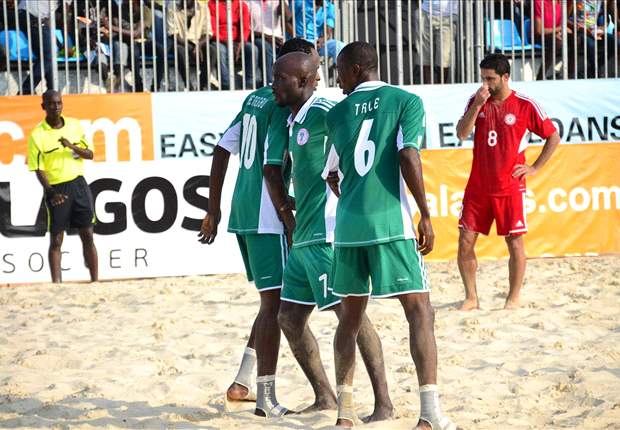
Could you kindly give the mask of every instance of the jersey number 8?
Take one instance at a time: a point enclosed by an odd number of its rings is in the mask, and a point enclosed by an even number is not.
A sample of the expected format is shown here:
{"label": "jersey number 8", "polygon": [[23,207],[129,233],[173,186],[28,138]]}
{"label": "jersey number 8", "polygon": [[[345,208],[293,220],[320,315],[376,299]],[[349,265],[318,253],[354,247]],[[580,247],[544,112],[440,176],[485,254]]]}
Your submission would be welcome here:
{"label": "jersey number 8", "polygon": [[257,140],[256,133],[257,135],[257,122],[254,115],[244,114],[243,121],[243,131],[241,148],[240,159],[240,163],[248,170],[250,169],[254,161],[256,152]]}
{"label": "jersey number 8", "polygon": [[497,143],[497,132],[494,130],[490,130],[488,134],[488,145],[492,147],[496,145]]}
{"label": "jersey number 8", "polygon": [[373,164],[375,156],[375,143],[368,139],[374,119],[367,119],[363,121],[354,151],[354,163],[356,171],[361,176],[367,175]]}

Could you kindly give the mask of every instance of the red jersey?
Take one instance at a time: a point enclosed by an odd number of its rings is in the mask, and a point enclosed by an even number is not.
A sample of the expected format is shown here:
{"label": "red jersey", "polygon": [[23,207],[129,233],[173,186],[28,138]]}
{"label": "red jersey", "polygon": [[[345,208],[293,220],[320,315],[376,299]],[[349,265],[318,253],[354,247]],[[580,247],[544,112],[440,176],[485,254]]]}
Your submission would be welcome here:
{"label": "red jersey", "polygon": [[[525,152],[531,131],[545,140],[556,131],[555,126],[540,106],[533,100],[512,90],[508,98],[499,105],[490,97],[480,110],[475,123],[474,136],[474,150],[472,167],[466,190],[473,192],[497,196],[506,195],[525,190],[525,179],[512,178],[512,172],[516,164],[525,164]],[[470,108],[476,95],[472,95],[468,103],[465,112]]]}
{"label": "red jersey", "polygon": [[[248,7],[245,3],[238,0],[232,0],[231,5],[232,29],[232,38],[234,42],[247,41],[251,32],[250,23],[250,17]],[[227,22],[226,0],[212,1],[208,3],[210,14],[212,28],[214,33],[212,37],[216,41],[219,35],[220,43],[226,44],[228,35]],[[241,26],[243,23],[243,34],[241,34]]]}

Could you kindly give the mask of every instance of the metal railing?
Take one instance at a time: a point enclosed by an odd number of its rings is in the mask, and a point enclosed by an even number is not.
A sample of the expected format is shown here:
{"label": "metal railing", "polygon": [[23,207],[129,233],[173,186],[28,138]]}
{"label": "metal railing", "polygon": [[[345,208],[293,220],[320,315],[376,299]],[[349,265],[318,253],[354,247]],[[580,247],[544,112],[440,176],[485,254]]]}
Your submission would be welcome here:
{"label": "metal railing", "polygon": [[394,85],[474,82],[479,80],[478,62],[489,52],[502,52],[511,58],[514,80],[598,78],[618,77],[619,17],[618,1],[544,0],[208,0],[0,0],[0,94],[7,95],[40,93],[47,87],[59,88],[66,93],[82,93],[253,89],[271,82],[271,66],[284,39],[293,36],[303,37],[315,43],[322,57],[323,74],[329,86],[336,86],[337,71],[335,65],[338,52],[345,44],[355,40],[367,41],[375,46],[379,57],[380,78]]}

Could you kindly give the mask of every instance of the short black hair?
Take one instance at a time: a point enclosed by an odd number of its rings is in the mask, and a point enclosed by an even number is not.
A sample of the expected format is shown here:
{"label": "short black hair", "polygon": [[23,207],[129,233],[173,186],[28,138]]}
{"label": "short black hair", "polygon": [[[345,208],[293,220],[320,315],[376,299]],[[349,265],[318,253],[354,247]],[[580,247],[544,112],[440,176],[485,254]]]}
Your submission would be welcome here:
{"label": "short black hair", "polygon": [[289,53],[294,52],[303,52],[307,54],[312,54],[312,49],[316,49],[313,43],[299,37],[298,37],[287,40],[278,52],[277,57],[279,58]]}
{"label": "short black hair", "polygon": [[48,99],[53,96],[56,95],[62,96],[60,92],[54,89],[50,88],[49,87],[42,95],[42,99],[43,103],[45,103],[47,99]]}
{"label": "short black hair", "polygon": [[363,71],[376,71],[378,67],[378,60],[375,48],[367,42],[355,41],[347,45],[340,51],[339,55],[347,64],[351,65],[356,64],[360,66]]}
{"label": "short black hair", "polygon": [[481,61],[479,65],[481,69],[490,69],[495,71],[499,75],[510,74],[510,64],[508,60],[508,57],[500,53],[494,53],[488,55]]}

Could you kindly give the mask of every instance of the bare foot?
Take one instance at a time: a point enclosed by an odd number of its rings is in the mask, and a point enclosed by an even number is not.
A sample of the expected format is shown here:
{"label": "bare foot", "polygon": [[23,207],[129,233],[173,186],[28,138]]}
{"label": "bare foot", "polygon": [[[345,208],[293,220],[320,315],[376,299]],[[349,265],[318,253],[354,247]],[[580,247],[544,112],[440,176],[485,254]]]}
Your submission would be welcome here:
{"label": "bare foot", "polygon": [[427,421],[420,419],[417,424],[415,428],[412,430],[430,430],[434,429],[432,427]]}
{"label": "bare foot", "polygon": [[298,413],[306,413],[327,410],[337,410],[337,402],[335,397],[331,396],[330,397],[318,400],[318,398],[313,404],[302,410]]}
{"label": "bare foot", "polygon": [[514,310],[519,308],[520,306],[520,304],[519,299],[507,299],[505,303],[504,309],[509,310]]}
{"label": "bare foot", "polygon": [[250,393],[248,388],[237,383],[232,383],[230,387],[228,388],[227,393],[227,399],[230,401],[255,401],[255,399],[248,398]]}
{"label": "bare foot", "polygon": [[376,407],[372,414],[361,419],[365,423],[375,422],[380,421],[389,420],[394,417],[393,412],[393,407],[391,404],[388,406],[382,406]]}
{"label": "bare foot", "polygon": [[337,419],[335,426],[338,426],[346,428],[350,428],[354,427],[354,423],[351,420],[347,419],[346,419],[341,418]]}
{"label": "bare foot", "polygon": [[479,309],[479,302],[476,298],[475,300],[469,299],[465,299],[459,308],[460,311],[469,311],[477,309]]}

